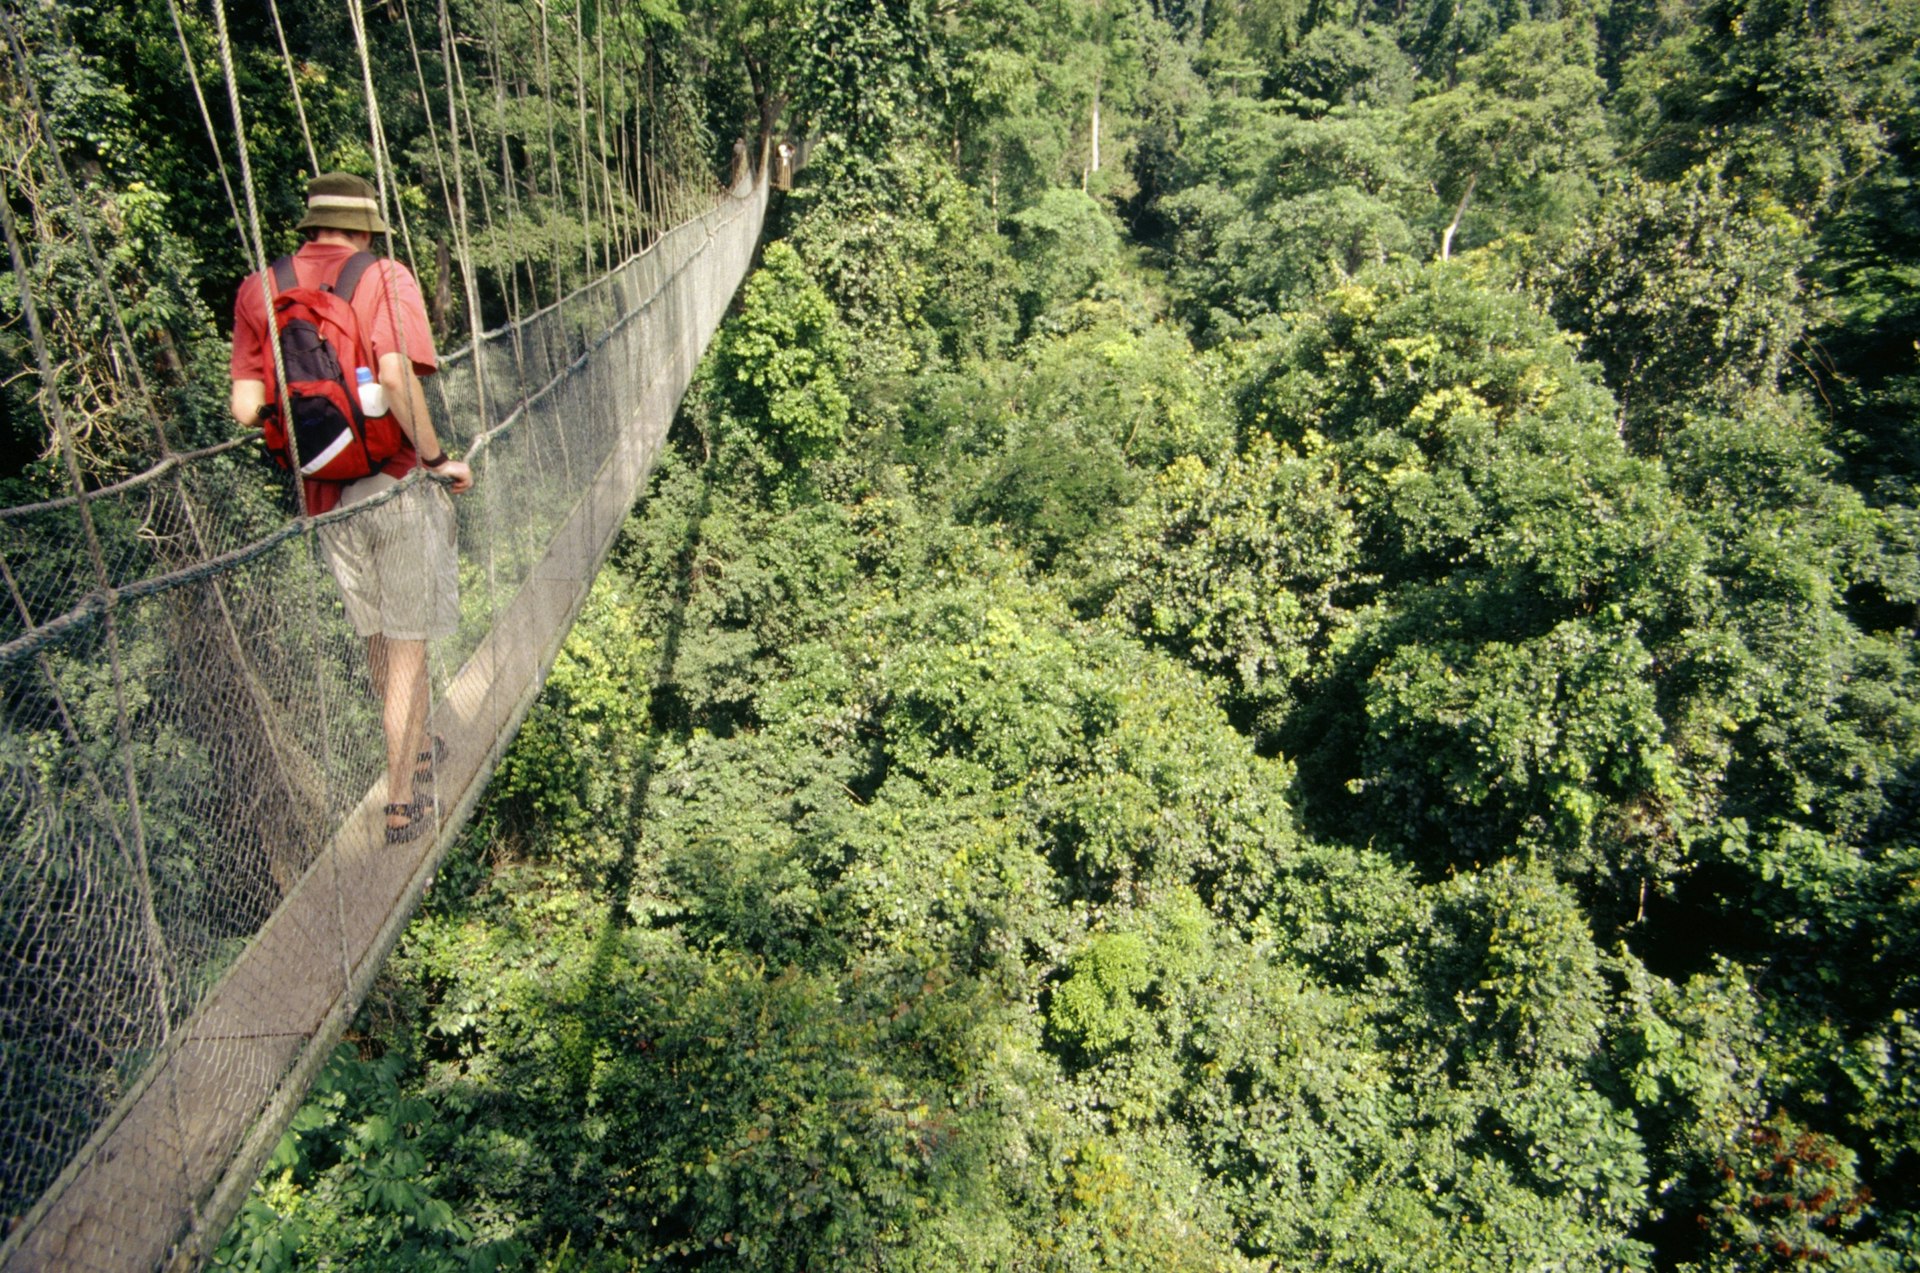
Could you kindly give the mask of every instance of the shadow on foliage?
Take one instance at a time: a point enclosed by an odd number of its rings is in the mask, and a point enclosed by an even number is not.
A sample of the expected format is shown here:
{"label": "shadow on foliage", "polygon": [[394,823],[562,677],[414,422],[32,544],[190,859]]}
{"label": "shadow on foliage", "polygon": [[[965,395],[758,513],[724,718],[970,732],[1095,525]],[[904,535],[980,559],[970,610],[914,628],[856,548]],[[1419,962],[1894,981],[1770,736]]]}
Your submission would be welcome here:
{"label": "shadow on foliage", "polygon": [[[671,574],[680,582],[663,630],[660,656],[648,695],[655,726],[641,749],[637,780],[628,808],[629,823],[635,830],[607,874],[608,914],[589,969],[586,1010],[590,1020],[597,1020],[596,1003],[602,996],[619,936],[633,921],[624,903],[633,883],[642,826],[654,776],[656,758],[662,737],[669,732],[684,733],[692,727],[673,687],[693,584],[693,560],[701,542],[702,530],[712,502],[711,468],[703,468],[699,499],[688,522],[687,530]],[[662,714],[663,705],[672,709]]]}

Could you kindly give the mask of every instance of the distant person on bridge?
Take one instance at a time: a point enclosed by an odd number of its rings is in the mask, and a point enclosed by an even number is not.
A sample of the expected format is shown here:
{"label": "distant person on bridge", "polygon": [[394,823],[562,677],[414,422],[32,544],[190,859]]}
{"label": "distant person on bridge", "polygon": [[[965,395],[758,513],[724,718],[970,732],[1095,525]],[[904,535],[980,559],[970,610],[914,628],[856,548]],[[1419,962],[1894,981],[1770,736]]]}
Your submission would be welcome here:
{"label": "distant person on bridge", "polygon": [[[383,260],[364,270],[349,299],[363,338],[378,364],[373,370],[405,442],[369,476],[347,482],[303,478],[307,513],[315,515],[378,496],[422,465],[443,481],[422,481],[372,510],[319,528],[322,551],[345,597],[347,614],[357,633],[368,639],[372,682],[382,701],[387,760],[386,840],[409,842],[430,826],[428,804],[436,747],[425,731],[428,702],[427,640],[451,634],[458,622],[456,524],[447,489],[459,494],[472,488],[469,466],[446,455],[437,438],[419,378],[435,373],[437,362],[419,284],[403,263]],[[308,240],[289,260],[299,287],[330,289],[350,261],[387,230],[374,186],[358,176],[338,172],[319,175],[308,184],[308,212],[299,225]],[[231,364],[233,417],[245,426],[259,426],[270,412],[269,385],[274,373],[262,276],[254,273],[242,282],[236,296]]]}

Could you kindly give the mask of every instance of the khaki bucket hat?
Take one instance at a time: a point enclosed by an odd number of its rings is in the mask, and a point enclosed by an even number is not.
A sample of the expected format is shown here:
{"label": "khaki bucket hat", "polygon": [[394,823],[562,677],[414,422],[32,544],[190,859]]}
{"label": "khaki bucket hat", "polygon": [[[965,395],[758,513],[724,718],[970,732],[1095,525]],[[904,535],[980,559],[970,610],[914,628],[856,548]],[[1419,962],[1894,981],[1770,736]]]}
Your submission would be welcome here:
{"label": "khaki bucket hat", "polygon": [[388,226],[381,217],[377,189],[364,178],[345,172],[329,172],[313,178],[307,188],[307,214],[297,227],[302,230],[325,228],[381,234],[388,233]]}

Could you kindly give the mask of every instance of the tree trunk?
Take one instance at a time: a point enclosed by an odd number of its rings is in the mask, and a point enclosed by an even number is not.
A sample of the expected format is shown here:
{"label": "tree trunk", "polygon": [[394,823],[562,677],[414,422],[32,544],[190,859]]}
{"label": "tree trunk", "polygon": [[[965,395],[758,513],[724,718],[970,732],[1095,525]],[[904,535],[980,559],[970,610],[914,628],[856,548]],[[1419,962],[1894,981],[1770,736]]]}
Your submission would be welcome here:
{"label": "tree trunk", "polygon": [[451,300],[451,276],[453,268],[448,243],[442,238],[436,243],[435,256],[436,281],[432,302],[431,326],[435,331],[444,334],[447,329],[447,313]]}
{"label": "tree trunk", "polygon": [[1091,119],[1090,172],[1096,173],[1101,170],[1100,135],[1101,131],[1101,110],[1100,89],[1097,83],[1093,95]]}
{"label": "tree trunk", "polygon": [[1452,219],[1443,234],[1441,257],[1443,261],[1450,259],[1451,244],[1474,192],[1478,174],[1477,170],[1469,175],[1465,190]]}

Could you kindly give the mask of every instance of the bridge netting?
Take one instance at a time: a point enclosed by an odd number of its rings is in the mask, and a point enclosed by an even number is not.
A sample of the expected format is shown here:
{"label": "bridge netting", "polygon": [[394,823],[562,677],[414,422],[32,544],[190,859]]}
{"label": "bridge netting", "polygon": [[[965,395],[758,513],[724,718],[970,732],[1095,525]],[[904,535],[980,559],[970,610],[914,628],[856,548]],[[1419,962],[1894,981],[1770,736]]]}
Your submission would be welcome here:
{"label": "bridge netting", "polygon": [[441,435],[474,465],[475,490],[459,499],[461,626],[431,648],[432,728],[450,744],[438,776],[439,835],[401,847],[384,844],[385,747],[364,645],[349,632],[337,591],[315,549],[316,518],[267,528],[220,516],[225,491],[262,477],[252,450],[181,465],[132,486],[45,508],[0,514],[0,549],[11,609],[0,623],[0,809],[9,839],[0,867],[0,1161],[8,1214],[31,1220],[9,1245],[7,1267],[150,1268],[178,1243],[217,1240],[207,1222],[232,1204],[207,1192],[279,1133],[259,1112],[276,1099],[287,1108],[357,1002],[537,689],[641,483],[701,353],[752,258],[764,205],[764,185],[742,190],[579,293],[449,358],[427,385]]}
{"label": "bridge netting", "polygon": [[[85,479],[74,462],[73,421],[50,421],[73,481],[66,495],[0,511],[0,1210],[3,1268],[141,1269],[197,1263],[211,1251],[315,1072],[355,1010],[533,698],[646,474],[702,352],[754,257],[767,189],[742,173],[732,189],[679,200],[679,224],[642,233],[635,217],[623,242],[647,245],[595,280],[446,354],[425,387],[440,439],[473,466],[475,489],[457,499],[461,619],[454,635],[430,643],[431,729],[448,743],[436,776],[434,833],[398,846],[385,842],[386,748],[365,643],[353,635],[316,541],[325,520],[366,515],[368,503],[316,518],[288,514],[287,488],[249,437],[176,452],[117,484]],[[47,355],[29,281],[31,252],[10,210],[4,227],[21,316],[34,334],[48,415],[59,417],[60,369]],[[611,260],[623,232],[610,194],[602,222]],[[389,174],[375,109],[373,146],[384,198]],[[9,24],[7,40],[24,75],[20,36]],[[472,314],[474,269],[462,259]]]}

